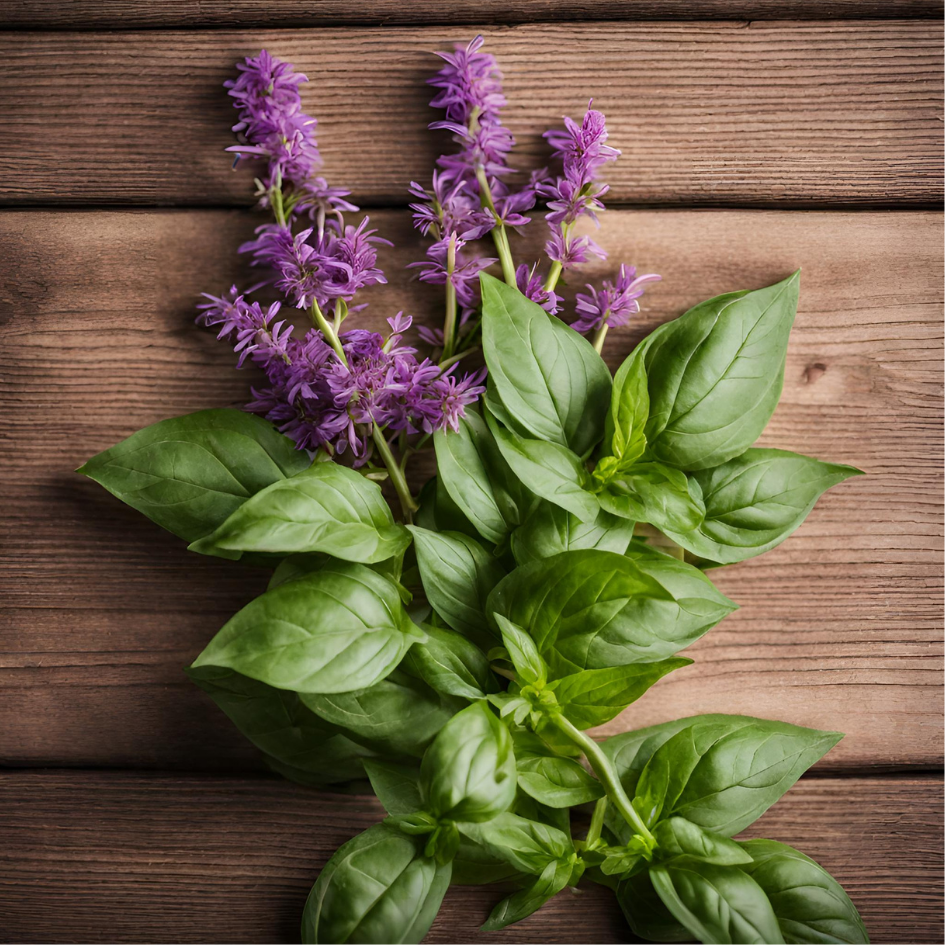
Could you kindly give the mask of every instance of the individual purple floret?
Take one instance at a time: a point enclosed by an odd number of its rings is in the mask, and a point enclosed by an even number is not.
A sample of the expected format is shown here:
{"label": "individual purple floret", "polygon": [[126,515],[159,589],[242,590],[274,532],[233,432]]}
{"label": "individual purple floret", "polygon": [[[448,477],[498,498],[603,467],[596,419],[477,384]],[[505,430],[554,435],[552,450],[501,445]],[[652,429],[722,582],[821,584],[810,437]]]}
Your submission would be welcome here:
{"label": "individual purple floret", "polygon": [[516,279],[517,287],[521,293],[544,308],[551,315],[557,314],[562,297],[557,295],[552,289],[545,289],[543,280],[537,272],[537,264],[530,268],[525,264],[521,264],[516,271]]}
{"label": "individual purple floret", "polygon": [[643,294],[647,285],[661,280],[661,276],[654,274],[636,275],[636,270],[634,266],[621,265],[617,279],[613,282],[604,281],[600,290],[588,285],[589,294],[579,293],[576,297],[576,310],[578,317],[572,324],[573,329],[583,333],[599,330],[602,326],[617,327],[626,325],[632,315],[640,311],[639,299]]}

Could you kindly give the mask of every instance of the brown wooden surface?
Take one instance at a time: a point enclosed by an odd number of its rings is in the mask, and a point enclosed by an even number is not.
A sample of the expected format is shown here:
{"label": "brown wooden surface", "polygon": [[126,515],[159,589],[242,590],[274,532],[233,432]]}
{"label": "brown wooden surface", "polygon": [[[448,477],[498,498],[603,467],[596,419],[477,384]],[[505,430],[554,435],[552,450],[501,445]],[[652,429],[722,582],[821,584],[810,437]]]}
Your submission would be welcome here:
{"label": "brown wooden surface", "polygon": [[[884,21],[541,24],[483,30],[506,75],[508,124],[519,140],[518,163],[533,168],[548,157],[540,132],[583,110],[590,95],[608,115],[613,142],[625,155],[608,173],[612,202],[667,205],[756,206],[910,206],[935,204],[941,199],[942,24],[933,20]],[[318,79],[304,88],[303,103],[319,120],[325,174],[366,202],[404,204],[410,179],[425,180],[448,136],[425,131],[433,113],[424,80],[437,66],[432,53],[475,31],[439,28],[152,32],[112,34],[0,33],[0,83],[5,95],[0,117],[0,200],[9,204],[238,204],[251,202],[245,176],[231,173],[225,153],[234,113],[220,84],[233,73],[233,61],[264,46]]]}
{"label": "brown wooden surface", "polygon": [[407,0],[272,0],[94,0],[6,0],[0,11],[0,27],[45,29],[160,28],[207,26],[239,27],[282,26],[300,27],[358,23],[366,25],[456,23],[512,23],[563,20],[575,21],[598,20],[695,18],[848,18],[933,17],[942,15],[942,0],[474,0]]}
{"label": "brown wooden surface", "polygon": [[[383,816],[373,799],[319,794],[278,781],[92,773],[0,773],[0,895],[4,895],[0,942],[64,942],[269,942],[296,941],[302,905],[319,869],[338,845]],[[934,943],[941,939],[941,781],[850,779],[804,779],[743,835],[785,840],[815,858],[842,882],[862,915],[874,942]],[[453,887],[426,942],[624,942],[633,941],[610,891],[585,882],[577,895],[566,890],[535,915],[496,934],[476,931],[504,891],[495,887]]]}
{"label": "brown wooden surface", "polygon": [[[229,616],[261,590],[265,577],[235,564],[199,557],[72,470],[91,455],[151,422],[204,407],[240,403],[253,376],[235,371],[228,347],[192,325],[193,304],[200,290],[217,291],[246,275],[234,251],[259,218],[239,211],[0,213],[0,280],[4,317],[0,386],[5,402],[0,472],[8,499],[1,544],[8,584],[0,641],[0,760],[8,763],[216,768],[257,764],[253,753],[209,701],[180,672]],[[941,216],[933,213],[792,213],[765,211],[613,211],[604,215],[600,238],[612,258],[586,274],[598,278],[626,259],[663,274],[631,330],[611,332],[605,354],[614,367],[644,332],[700,300],[731,288],[762,286],[803,266],[800,312],[791,339],[784,396],[762,442],[856,465],[869,473],[826,494],[798,534],[763,557],[713,573],[720,588],[743,606],[690,651],[697,663],[662,682],[607,731],[703,712],[741,712],[845,731],[848,736],[825,762],[832,766],[934,765],[941,762],[941,369]],[[404,308],[428,320],[439,302],[439,289],[411,282],[404,267],[423,252],[404,211],[382,211],[371,219],[398,247],[381,255],[391,284],[367,293],[369,326]],[[531,258],[544,236],[537,222],[528,243],[515,245],[520,259]]]}

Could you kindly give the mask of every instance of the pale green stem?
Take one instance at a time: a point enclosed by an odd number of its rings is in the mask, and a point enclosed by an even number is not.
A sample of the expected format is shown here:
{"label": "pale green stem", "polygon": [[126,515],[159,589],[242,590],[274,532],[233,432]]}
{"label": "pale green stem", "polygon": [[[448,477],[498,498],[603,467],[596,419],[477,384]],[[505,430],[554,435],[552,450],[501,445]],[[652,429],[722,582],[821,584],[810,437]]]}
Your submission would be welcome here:
{"label": "pale green stem", "polygon": [[585,846],[589,848],[593,846],[600,838],[607,806],[609,799],[605,796],[597,801],[594,808],[590,825],[585,840]]}
{"label": "pale green stem", "polygon": [[378,426],[374,423],[373,438],[376,447],[386,467],[402,508],[405,522],[410,525],[413,514],[419,507],[413,497],[407,484],[403,471],[397,462],[383,433]]}
{"label": "pale green stem", "polygon": [[561,274],[563,268],[560,262],[554,261],[552,265],[544,286],[545,291],[552,291],[555,287]]}
{"label": "pale green stem", "polygon": [[593,339],[593,346],[599,355],[602,351],[603,346],[609,327],[605,320],[597,330]]}
{"label": "pale green stem", "polygon": [[457,306],[456,290],[452,280],[452,276],[455,270],[456,260],[456,234],[451,234],[448,248],[446,294],[446,306],[443,331],[444,339],[442,358],[446,360],[452,357],[455,341]]}
{"label": "pale green stem", "polygon": [[322,312],[317,302],[313,300],[311,308],[311,314],[313,322],[317,326],[331,346],[343,364],[347,367],[347,359],[339,338],[334,329],[329,323]]}
{"label": "pale green stem", "polygon": [[655,846],[655,839],[630,801],[611,762],[593,739],[578,729],[561,714],[553,716],[556,726],[582,750],[591,767],[603,786],[607,796],[617,810],[638,834]]}
{"label": "pale green stem", "polygon": [[480,167],[476,172],[477,180],[479,184],[482,204],[491,212],[496,222],[496,226],[492,229],[492,235],[500,260],[504,279],[509,286],[516,287],[515,268],[505,226],[499,220],[491,190],[484,168]]}

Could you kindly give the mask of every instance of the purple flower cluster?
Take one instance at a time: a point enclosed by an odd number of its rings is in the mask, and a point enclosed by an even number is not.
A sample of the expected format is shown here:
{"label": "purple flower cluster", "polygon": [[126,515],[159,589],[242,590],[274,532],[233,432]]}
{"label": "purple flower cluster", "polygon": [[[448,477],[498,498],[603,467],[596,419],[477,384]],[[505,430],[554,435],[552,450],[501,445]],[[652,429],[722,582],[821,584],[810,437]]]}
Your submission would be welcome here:
{"label": "purple flower cluster", "polygon": [[355,466],[363,465],[372,454],[371,434],[375,425],[396,432],[427,433],[446,428],[457,429],[465,407],[483,394],[483,373],[456,379],[455,366],[444,371],[428,359],[418,360],[416,350],[401,344],[402,335],[411,327],[411,319],[400,314],[388,320],[392,331],[388,339],[375,332],[354,329],[338,336],[345,356],[342,361],[318,330],[310,329],[302,340],[292,337],[293,327],[276,320],[280,306],[278,302],[265,309],[257,302],[250,303],[233,287],[226,297],[211,297],[200,306],[199,324],[218,328],[218,337],[229,340],[240,355],[240,366],[248,359],[266,373],[268,386],[251,390],[254,398],[247,409],[266,417],[304,449],[324,448],[333,455],[352,451]]}
{"label": "purple flower cluster", "polygon": [[604,114],[591,108],[590,103],[580,126],[569,117],[564,118],[565,130],[551,130],[544,135],[562,163],[562,173],[555,180],[543,183],[540,189],[549,210],[546,216],[552,235],[546,246],[547,256],[567,270],[583,263],[593,257],[606,258],[606,253],[589,237],[571,235],[573,224],[583,215],[598,223],[597,213],[605,209],[601,199],[608,191],[608,185],[596,182],[599,171],[606,163],[616,160],[620,152],[606,144],[608,136]]}
{"label": "purple flower cluster", "polygon": [[576,297],[576,307],[577,319],[572,323],[572,327],[579,332],[587,332],[600,329],[605,324],[609,327],[618,327],[626,325],[632,315],[640,311],[638,299],[642,296],[646,285],[660,281],[662,276],[654,274],[636,275],[636,270],[634,266],[621,265],[617,279],[613,282],[604,281],[600,290],[588,285],[589,294],[579,293]]}
{"label": "purple flower cluster", "polygon": [[[270,276],[243,295],[235,287],[224,297],[209,296],[199,307],[198,323],[218,329],[218,337],[230,341],[239,357],[238,366],[250,363],[266,372],[266,385],[252,390],[253,400],[246,409],[265,416],[304,449],[324,449],[331,454],[353,453],[355,465],[362,465],[372,457],[374,428],[413,434],[457,427],[465,407],[482,395],[482,373],[458,378],[455,365],[445,371],[400,341],[412,322],[401,313],[390,321],[390,337],[359,329],[336,334],[340,322],[357,307],[348,306],[361,288],[387,282],[377,263],[377,245],[391,245],[368,228],[367,217],[356,226],[345,224],[344,213],[358,211],[346,198],[349,193],[314,175],[319,159],[314,132],[316,121],[302,112],[299,85],[307,79],[265,51],[239,65],[240,78],[226,84],[241,116],[234,128],[244,141],[233,149],[239,156],[268,160],[261,203],[272,208],[276,221],[259,227],[254,238],[239,248]],[[464,240],[477,238],[494,224],[490,215],[444,178],[433,183],[445,213],[455,215],[452,241],[431,257],[431,264],[447,265],[462,305],[472,300],[467,286],[490,260],[467,260],[459,256]],[[265,306],[246,297],[269,283],[295,308],[311,310],[326,334],[313,327],[299,340],[292,325],[279,317],[280,302]],[[424,271],[420,278],[438,282],[440,273]]]}

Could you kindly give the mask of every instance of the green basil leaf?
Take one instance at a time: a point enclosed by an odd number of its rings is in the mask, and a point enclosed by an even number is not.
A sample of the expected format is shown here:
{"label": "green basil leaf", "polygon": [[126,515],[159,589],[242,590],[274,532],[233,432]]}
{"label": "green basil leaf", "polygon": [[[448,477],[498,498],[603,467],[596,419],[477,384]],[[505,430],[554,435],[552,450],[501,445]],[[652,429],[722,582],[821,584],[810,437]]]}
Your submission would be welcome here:
{"label": "green basil leaf", "polygon": [[604,793],[601,784],[574,759],[545,754],[517,754],[518,785],[526,793],[540,803],[553,808],[566,808],[598,800]]}
{"label": "green basil leaf", "polygon": [[499,882],[520,877],[520,873],[503,858],[496,855],[461,833],[459,848],[453,862],[452,883],[459,885],[482,885]]}
{"label": "green basil leaf", "polygon": [[547,675],[547,668],[539,653],[534,640],[519,627],[499,614],[494,614],[499,627],[505,647],[508,652],[520,683],[531,684],[539,682],[544,683]]}
{"label": "green basil leaf", "polygon": [[799,278],[798,272],[781,282],[761,290],[730,293],[705,301],[660,329],[645,352],[650,404],[646,432],[648,454],[654,459],[685,470],[703,470],[723,463],[750,448],[765,427],[781,395],[788,338],[796,312]]}
{"label": "green basil leaf", "polygon": [[239,557],[243,552],[304,553],[321,552],[344,560],[372,563],[401,555],[411,541],[403,526],[396,524],[378,485],[351,469],[332,462],[319,462],[290,478],[275,482],[246,501],[209,535],[192,544],[189,549],[201,553],[226,557]]}
{"label": "green basil leaf", "polygon": [[619,469],[631,465],[643,454],[646,446],[646,437],[644,431],[649,415],[649,395],[644,357],[648,344],[642,343],[625,360],[614,377],[610,410],[606,418],[604,442],[607,455],[613,455]]}
{"label": "green basil leaf", "polygon": [[487,410],[487,420],[504,458],[515,474],[536,495],[565,509],[584,521],[595,521],[600,510],[596,496],[589,491],[590,478],[579,456],[567,448],[552,442],[536,439],[526,439],[500,425]]}
{"label": "green basil leaf", "polygon": [[447,531],[435,532],[410,525],[415,542],[416,555],[427,599],[439,615],[454,629],[487,646],[493,634],[483,608],[488,595],[504,574],[504,569],[476,540],[460,533]]}
{"label": "green basil leaf", "polygon": [[804,771],[823,756],[842,736],[838,733],[818,731],[775,721],[729,717],[718,721],[696,723],[680,730],[656,750],[645,766],[636,785],[633,802],[648,825],[675,814],[725,836],[732,836],[751,824],[792,786]]}
{"label": "green basil leaf", "polygon": [[570,814],[568,808],[557,808],[541,803],[520,789],[510,812],[526,819],[557,829],[571,841],[571,831]]}
{"label": "green basil leaf", "polygon": [[653,831],[657,841],[657,855],[662,863],[674,863],[682,858],[694,858],[704,862],[719,865],[742,865],[751,862],[751,857],[737,842],[705,829],[682,817],[672,817],[658,823]]}
{"label": "green basil leaf", "polygon": [[207,693],[244,735],[272,761],[305,775],[308,783],[322,785],[344,782],[364,777],[363,759],[375,756],[373,752],[339,734],[336,727],[319,718],[304,705],[296,693],[274,688],[228,669],[209,665],[185,671],[195,684]]}
{"label": "green basil leaf", "polygon": [[363,565],[340,562],[266,592],[237,613],[214,637],[192,666],[223,666],[273,686],[305,693],[334,693],[367,687],[387,676],[400,661],[413,642],[426,638],[405,613],[395,584]]}
{"label": "green basil leaf", "polygon": [[681,471],[657,462],[646,462],[632,465],[621,474],[622,478],[610,481],[598,496],[601,508],[612,514],[635,521],[647,522],[665,532],[697,529],[705,517],[705,507],[698,487]]}
{"label": "green basil leaf", "polygon": [[305,453],[297,450],[294,443],[261,418],[233,409],[215,409],[163,421],[139,431],[117,445],[93,457],[77,470],[105,487],[109,492],[180,538],[192,542],[212,532],[248,498],[273,483],[303,471],[311,462]]}
{"label": "green basil leaf", "polygon": [[461,705],[456,700],[436,693],[423,682],[398,669],[369,687],[349,692],[319,694],[309,693],[302,694],[302,702],[319,716],[375,749],[388,754],[419,757]]}
{"label": "green basil leaf", "polygon": [[377,760],[368,760],[363,764],[376,796],[389,814],[394,815],[412,814],[422,808],[422,801],[419,783],[419,770],[408,766]]}
{"label": "green basil leaf", "polygon": [[306,902],[302,922],[302,943],[420,943],[431,926],[450,881],[451,865],[442,866],[422,854],[423,840],[379,824],[350,840],[337,851],[322,870]]}
{"label": "green basil leaf", "polygon": [[815,861],[789,846],[775,841],[756,839],[739,843],[753,862],[740,867],[761,886],[771,903],[785,941],[794,945],[818,945],[822,943],[845,943],[849,945],[863,945],[869,941],[866,929],[854,905],[840,884]]}
{"label": "green basil leaf", "polygon": [[459,421],[459,431],[439,431],[434,436],[439,481],[452,499],[482,536],[493,543],[501,543],[512,528],[524,521],[534,501],[533,497],[518,481],[503,458],[487,425],[476,409],[467,407],[465,417]]}
{"label": "green basil leaf", "polygon": [[586,670],[559,678],[548,686],[554,693],[566,718],[579,729],[587,729],[608,722],[639,698],[658,680],[673,670],[691,664],[692,660],[681,658],[675,658],[652,663],[639,663],[622,666]]}
{"label": "green basil leaf", "polygon": [[799,527],[824,491],[852,476],[861,475],[861,471],[849,466],[825,463],[815,459],[786,451],[773,449],[749,449],[741,455],[719,466],[693,474],[692,479],[699,485],[705,504],[705,519],[694,529],[670,522],[657,526],[676,542],[698,557],[723,564],[735,563],[765,552],[782,542]]}
{"label": "green basil leaf", "polygon": [[[282,559],[273,571],[266,589],[271,590],[280,585],[331,566],[336,560],[325,554],[312,553],[310,554],[293,554]],[[409,593],[399,584],[402,573],[402,558],[398,556],[368,565],[373,570],[387,577],[398,586],[402,599],[406,596],[409,603]]]}
{"label": "green basil leaf", "polygon": [[619,554],[625,553],[633,536],[634,523],[601,510],[594,522],[584,523],[576,516],[553,503],[543,501],[525,522],[511,534],[511,547],[517,563],[521,565],[571,550],[595,549],[609,551]]}
{"label": "green basil leaf", "polygon": [[649,872],[654,889],[673,916],[703,943],[748,943],[752,945],[777,945],[784,942],[771,905],[760,886],[739,868],[692,862],[685,865],[651,868]]}
{"label": "green basil leaf", "polygon": [[499,691],[499,685],[489,666],[489,661],[481,650],[464,636],[451,630],[424,624],[423,629],[427,636],[426,642],[413,644],[405,659],[405,666],[426,682],[432,689],[444,694],[472,700],[484,699],[488,694]]}
{"label": "green basil leaf", "polygon": [[602,438],[604,419],[610,397],[612,381],[604,362],[586,339],[513,288],[482,272],[480,276],[483,302],[483,349],[491,380],[505,408],[532,436],[566,447],[580,456],[585,455]]}
{"label": "green basil leaf", "polygon": [[532,914],[568,885],[573,868],[569,862],[553,861],[547,865],[538,878],[529,886],[511,895],[497,904],[481,928],[482,931],[496,931],[521,920]]}
{"label": "green basil leaf", "polygon": [[421,765],[422,789],[427,809],[437,818],[472,822],[487,821],[508,808],[514,802],[516,787],[515,761],[511,737],[505,724],[493,714],[485,702],[477,702],[456,714],[440,732],[425,754]]}
{"label": "green basil leaf", "polygon": [[[647,574],[636,561],[604,550],[571,551],[519,567],[496,586],[487,603],[488,613],[499,613],[529,633],[555,675],[638,662],[649,662],[669,657],[695,640],[736,607],[700,575],[686,584],[685,596],[677,598],[674,592],[677,571],[657,570],[650,563],[646,565],[659,579]],[[682,569],[697,574],[697,569],[678,561]],[[674,580],[664,581],[664,573],[672,573]]]}
{"label": "green basil leaf", "polygon": [[573,845],[567,835],[559,829],[506,811],[488,822],[460,825],[461,832],[492,854],[503,859],[519,872],[540,875],[549,863],[567,858],[573,851]]}
{"label": "green basil leaf", "polygon": [[644,871],[622,879],[618,884],[616,890],[618,902],[634,934],[645,941],[670,943],[689,942],[693,939],[689,931],[677,921],[665,906],[654,889],[648,872]]}

